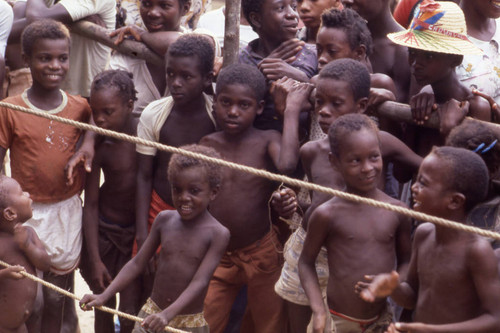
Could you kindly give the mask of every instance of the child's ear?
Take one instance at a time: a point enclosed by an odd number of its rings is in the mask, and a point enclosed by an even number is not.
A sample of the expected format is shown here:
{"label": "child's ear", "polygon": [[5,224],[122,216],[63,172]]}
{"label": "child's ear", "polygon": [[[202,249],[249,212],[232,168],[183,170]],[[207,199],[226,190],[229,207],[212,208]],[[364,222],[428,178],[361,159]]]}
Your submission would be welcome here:
{"label": "child's ear", "polygon": [[17,212],[11,207],[6,207],[3,211],[3,218],[7,221],[14,221],[17,217]]}
{"label": "child's ear", "polygon": [[191,1],[186,1],[180,9],[181,16],[185,16],[189,11],[191,7]]}
{"label": "child's ear", "polygon": [[465,195],[459,192],[454,192],[450,194],[448,205],[448,209],[451,210],[458,210],[464,208],[466,200],[466,199]]}
{"label": "child's ear", "polygon": [[260,29],[262,25],[261,22],[261,17],[258,13],[254,12],[250,12],[249,15],[249,20],[248,20],[251,26],[255,27],[255,29]]}
{"label": "child's ear", "polygon": [[354,60],[362,61],[366,59],[366,46],[362,44],[361,43],[354,51],[354,55],[355,53],[356,59]]}
{"label": "child's ear", "polygon": [[205,79],[204,86],[205,84],[205,89],[209,88],[213,81],[214,75],[213,71],[210,71],[210,72],[206,74]]}
{"label": "child's ear", "polygon": [[219,192],[220,188],[220,186],[218,185],[213,188],[211,188],[210,199],[210,201],[213,201],[215,199]]}
{"label": "child's ear", "polygon": [[128,111],[132,111],[134,106],[134,101],[131,99],[130,98],[127,102],[127,107]]}
{"label": "child's ear", "polygon": [[30,59],[30,57],[23,52],[21,55],[25,66],[28,67],[29,67]]}
{"label": "child's ear", "polygon": [[365,97],[358,99],[356,102],[357,112],[359,113],[363,113],[365,112],[367,107],[368,99],[367,97]]}
{"label": "child's ear", "polygon": [[266,101],[262,100],[258,103],[258,109],[256,113],[257,115],[261,115],[263,112],[265,104],[265,102]]}

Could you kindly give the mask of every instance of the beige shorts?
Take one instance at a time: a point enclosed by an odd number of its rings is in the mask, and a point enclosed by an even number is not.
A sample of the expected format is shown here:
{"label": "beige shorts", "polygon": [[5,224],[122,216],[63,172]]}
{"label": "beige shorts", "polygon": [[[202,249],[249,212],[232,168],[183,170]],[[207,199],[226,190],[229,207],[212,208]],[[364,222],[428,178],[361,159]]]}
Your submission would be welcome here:
{"label": "beige shorts", "polygon": [[[302,227],[299,227],[290,237],[286,243],[284,249],[284,256],[285,262],[279,279],[275,285],[275,292],[281,297],[287,301],[301,305],[309,305],[309,301],[301,285],[298,270],[298,261],[303,248],[306,232]],[[316,273],[317,271],[320,286],[323,296],[326,296],[326,290],[329,276],[328,265],[327,251],[325,247],[322,247],[320,252],[316,261]]]}

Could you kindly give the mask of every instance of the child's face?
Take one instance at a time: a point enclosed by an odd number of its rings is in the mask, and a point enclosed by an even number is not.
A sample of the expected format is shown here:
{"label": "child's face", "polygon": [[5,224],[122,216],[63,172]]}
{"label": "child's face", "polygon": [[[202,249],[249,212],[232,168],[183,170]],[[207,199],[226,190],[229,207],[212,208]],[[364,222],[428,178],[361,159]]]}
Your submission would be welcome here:
{"label": "child's face", "polygon": [[425,213],[436,216],[443,216],[443,213],[446,209],[446,203],[448,191],[445,182],[449,168],[442,166],[446,165],[439,157],[432,153],[431,153],[422,161],[416,181],[411,188],[414,202],[413,209]]}
{"label": "child's face", "polygon": [[361,60],[362,55],[359,50],[352,50],[348,41],[347,36],[344,30],[335,28],[330,28],[322,27],[319,31],[316,40],[318,63],[318,71],[321,71],[322,68],[332,61],[338,59],[349,58],[357,60]]}
{"label": "child's face", "polygon": [[214,109],[218,125],[225,133],[232,134],[238,134],[244,131],[253,125],[255,117],[263,111],[263,101],[257,101],[254,93],[249,86],[238,84],[230,84],[219,90],[215,98]]}
{"label": "child's face", "polygon": [[345,8],[350,8],[354,10],[362,17],[369,22],[372,19],[378,16],[383,10],[388,8],[388,0],[342,0],[342,4],[343,4]]}
{"label": "child's face", "polygon": [[[29,193],[22,191],[21,187],[18,182],[11,178],[5,180],[4,190],[7,194],[8,202],[7,209],[9,209],[16,214],[15,222],[23,223],[32,217],[32,206],[31,208],[32,200],[30,197]],[[4,212],[5,215],[5,209]]]}
{"label": "child's face", "polygon": [[117,131],[122,131],[124,128],[133,108],[133,101],[124,102],[119,91],[116,87],[111,86],[111,87],[98,90],[92,89],[90,97],[90,104],[93,114],[93,118],[97,126],[106,129]]}
{"label": "child's face", "polygon": [[347,187],[351,191],[361,193],[367,193],[377,188],[380,178],[382,167],[382,160],[379,141],[375,132],[364,128],[360,130],[350,133],[343,138],[340,144],[338,157],[330,153],[330,159],[332,163],[341,174]]}
{"label": "child's face", "polygon": [[205,170],[201,167],[191,167],[181,170],[176,173],[171,181],[171,187],[173,204],[182,219],[186,221],[191,220],[206,212],[208,205],[215,197],[217,193],[217,189],[212,189],[209,184]]}
{"label": "child's face", "polygon": [[200,59],[196,56],[184,56],[180,57],[174,56],[168,56],[166,67],[166,78],[168,87],[174,102],[178,105],[184,105],[191,102],[200,96],[210,83],[210,77],[207,75],[202,75],[200,68]]}
{"label": "child's face", "polygon": [[295,38],[298,28],[298,23],[299,19],[297,11],[297,4],[296,0],[265,0],[260,12],[257,16],[258,24],[260,25],[259,32],[259,36],[264,35],[268,38],[280,43],[290,39]]}
{"label": "child's face", "polygon": [[144,23],[149,32],[166,31],[173,31],[178,29],[180,22],[182,16],[186,14],[189,9],[189,4],[187,3],[180,7],[179,0],[141,0],[140,13]]}
{"label": "child's face", "polygon": [[323,11],[330,8],[335,8],[339,6],[340,0],[297,0],[298,7],[298,11],[300,18],[303,22],[306,27],[311,28],[319,28],[321,21],[321,15]]}
{"label": "child's face", "polygon": [[412,74],[413,74],[418,84],[422,86],[429,84],[437,83],[438,82],[454,72],[454,67],[453,63],[454,57],[447,54],[427,51],[411,48],[409,48],[409,55],[408,59]]}
{"label": "child's face", "polygon": [[34,85],[38,85],[47,90],[59,89],[64,79],[69,68],[69,47],[68,40],[64,39],[38,39],[34,43],[31,56],[23,55],[24,59],[31,71]]}
{"label": "child's face", "polygon": [[324,133],[328,133],[330,125],[339,117],[346,114],[363,112],[366,107],[366,99],[360,99],[359,101],[355,101],[351,87],[347,82],[329,78],[319,78],[317,84],[316,89],[315,104],[314,108],[317,115],[319,124]]}

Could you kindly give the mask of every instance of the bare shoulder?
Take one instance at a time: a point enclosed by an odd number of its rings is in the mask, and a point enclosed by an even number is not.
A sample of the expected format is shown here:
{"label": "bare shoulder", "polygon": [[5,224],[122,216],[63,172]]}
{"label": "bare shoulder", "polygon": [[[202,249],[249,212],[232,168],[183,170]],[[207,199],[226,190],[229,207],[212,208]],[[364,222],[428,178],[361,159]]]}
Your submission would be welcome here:
{"label": "bare shoulder", "polygon": [[475,95],[468,100],[470,104],[469,109],[469,111],[468,115],[474,118],[486,121],[491,121],[491,107],[488,101],[484,98],[480,96],[476,95]]}
{"label": "bare shoulder", "polygon": [[159,213],[155,219],[152,228],[157,227],[167,227],[173,224],[175,221],[180,219],[178,212],[175,210],[164,210]]}
{"label": "bare shoulder", "polygon": [[427,222],[419,225],[416,229],[414,237],[414,240],[416,244],[420,243],[424,241],[428,238],[435,233],[435,228],[434,224]]}
{"label": "bare shoulder", "polygon": [[467,252],[468,256],[471,260],[471,262],[477,262],[477,260],[482,260],[488,257],[495,258],[495,253],[494,255],[493,249],[489,241],[484,238],[475,235],[471,235],[471,241],[467,247]]}
{"label": "bare shoulder", "polygon": [[319,151],[321,147],[320,141],[323,141],[321,140],[316,140],[314,141],[309,141],[300,147],[300,155],[301,159],[305,160],[309,160],[315,156]]}
{"label": "bare shoulder", "polygon": [[199,143],[200,145],[211,146],[215,143],[217,143],[221,141],[222,137],[220,130],[219,132],[215,132],[207,135],[200,139]]}
{"label": "bare shoulder", "polygon": [[371,87],[374,88],[379,88],[386,89],[392,91],[394,88],[394,83],[391,77],[385,74],[381,73],[375,73],[371,74]]}

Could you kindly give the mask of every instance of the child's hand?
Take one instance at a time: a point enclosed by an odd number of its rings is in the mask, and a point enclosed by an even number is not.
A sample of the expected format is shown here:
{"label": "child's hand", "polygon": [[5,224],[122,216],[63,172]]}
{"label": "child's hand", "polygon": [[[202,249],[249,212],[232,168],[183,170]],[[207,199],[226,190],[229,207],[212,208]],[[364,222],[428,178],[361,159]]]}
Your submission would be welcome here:
{"label": "child's hand", "polygon": [[468,113],[469,109],[469,101],[459,102],[453,98],[447,102],[439,106],[438,110],[440,118],[440,133],[446,136],[452,129],[460,124],[465,118]]}
{"label": "child's hand", "polygon": [[302,48],[305,43],[296,38],[294,38],[281,43],[279,46],[268,55],[268,58],[278,58],[283,60],[288,63],[292,63],[296,58],[296,54],[303,49]]}
{"label": "child's hand", "polygon": [[375,111],[378,106],[383,103],[387,101],[396,101],[396,97],[395,97],[394,93],[389,90],[381,88],[371,88],[370,91],[367,106],[369,111]]}
{"label": "child's hand", "polygon": [[78,165],[83,164],[86,172],[91,173],[91,167],[94,155],[94,151],[90,151],[86,149],[81,148],[72,156],[66,165],[64,170],[66,175],[66,183],[69,187],[73,184],[74,178],[76,175],[74,172]]}
{"label": "child's hand", "polygon": [[139,27],[135,25],[130,25],[118,29],[113,31],[109,34],[109,37],[113,37],[118,36],[116,40],[114,42],[115,45],[118,45],[123,42],[124,38],[125,40],[127,36],[130,36],[137,41],[142,42],[142,40],[141,36],[145,31]]}
{"label": "child's hand", "polygon": [[286,101],[287,105],[287,108],[297,106],[295,105],[300,105],[300,110],[311,110],[312,106],[309,100],[309,97],[314,88],[314,85],[305,82],[301,82],[295,81],[291,87]]}
{"label": "child's hand", "polygon": [[426,332],[426,329],[424,324],[418,323],[406,323],[399,322],[395,323],[391,323],[385,333],[397,333],[401,332],[416,333],[422,333]]}
{"label": "child's hand", "polygon": [[28,245],[28,241],[30,238],[30,234],[28,228],[24,226],[20,223],[17,223],[14,227],[14,239],[18,245],[20,249],[24,251],[27,249]]}
{"label": "child's hand", "polygon": [[164,332],[164,328],[168,325],[169,319],[167,319],[167,315],[162,312],[161,313],[150,315],[144,319],[141,325],[141,326],[150,331],[157,332]]}
{"label": "child's hand", "polygon": [[296,194],[292,189],[288,188],[284,188],[274,192],[272,196],[271,204],[273,208],[281,217],[286,218],[291,218],[296,211],[298,206]]}
{"label": "child's hand", "polygon": [[284,60],[277,58],[273,58],[267,57],[261,61],[258,65],[259,70],[262,72],[268,81],[275,81],[285,76],[293,78],[300,77],[304,75],[300,70],[292,66]]}
{"label": "child's hand", "polygon": [[112,282],[112,278],[104,264],[100,261],[93,265],[92,270],[91,281],[90,280],[92,292],[102,293],[106,287]]}
{"label": "child's hand", "polygon": [[278,115],[283,116],[286,107],[286,103],[287,97],[293,85],[296,81],[285,76],[275,81],[271,85],[270,92],[273,98],[275,110]]}
{"label": "child's hand", "polygon": [[398,287],[399,283],[399,275],[395,270],[390,273],[386,274],[381,274],[374,276],[368,275],[364,277],[368,282],[359,281],[355,286],[355,291],[364,301],[372,303],[378,298],[383,298],[391,295],[394,290]]}
{"label": "child's hand", "polygon": [[25,268],[19,265],[14,265],[1,270],[0,269],[0,273],[3,278],[7,278],[17,280],[24,278],[24,276],[19,272],[25,272]]}
{"label": "child's hand", "polygon": [[312,323],[313,333],[323,333],[326,325],[326,315],[325,311],[321,312],[313,312],[312,319]]}
{"label": "child's hand", "polygon": [[94,307],[98,307],[104,305],[106,301],[106,300],[102,298],[101,294],[85,294],[79,302],[79,304],[80,308],[84,311],[89,311],[93,309]]}
{"label": "child's hand", "polygon": [[425,121],[429,119],[431,113],[437,110],[437,106],[435,102],[434,94],[426,92],[422,92],[415,95],[410,99],[410,105],[413,119],[417,125],[423,125]]}

